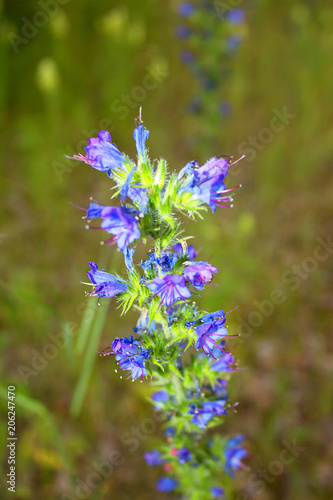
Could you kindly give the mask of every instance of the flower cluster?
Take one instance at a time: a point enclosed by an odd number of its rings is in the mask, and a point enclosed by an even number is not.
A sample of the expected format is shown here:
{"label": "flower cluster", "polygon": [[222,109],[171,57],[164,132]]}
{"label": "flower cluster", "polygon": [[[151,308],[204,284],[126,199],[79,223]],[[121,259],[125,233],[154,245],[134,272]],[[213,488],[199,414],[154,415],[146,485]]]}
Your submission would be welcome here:
{"label": "flower cluster", "polygon": [[[124,256],[127,276],[121,277],[99,269],[97,263],[89,262],[90,269],[87,273],[93,289],[86,295],[110,298],[115,297],[124,313],[133,305],[142,312],[133,330],[135,336],[116,338],[99,354],[114,357],[120,373],[133,381],[150,376],[156,389],[152,396],[152,402],[155,410],[163,413],[168,423],[165,433],[166,445],[160,449],[145,453],[146,464],[162,466],[167,474],[158,481],[157,489],[166,493],[175,489],[191,499],[194,486],[197,498],[208,499],[223,498],[225,484],[236,469],[243,466],[241,461],[246,455],[239,436],[229,440],[217,434],[212,438],[207,437],[206,431],[220,423],[236,405],[229,402],[227,387],[230,376],[237,368],[237,362],[225,345],[230,336],[226,327],[226,315],[223,310],[208,313],[198,310],[192,298],[213,281],[218,269],[209,262],[197,259],[197,251],[183,234],[182,224],[176,217],[177,212],[186,213],[193,219],[209,209],[215,212],[218,207],[231,206],[233,189],[226,188],[226,179],[232,160],[227,157],[213,157],[201,166],[194,159],[177,173],[168,173],[166,161],[151,162],[145,145],[149,135],[141,120],[133,132],[138,156],[135,162],[119,151],[107,131],[101,131],[97,137],[89,140],[85,155],[76,155],[74,159],[84,162],[96,170],[104,172],[113,181],[114,199],[119,195],[119,202],[111,205],[91,202],[86,210],[87,227],[103,230],[112,236],[104,243],[117,246]],[[138,240],[150,246],[146,259],[135,261]],[[93,219],[101,219],[100,226],[90,226]]]}
{"label": "flower cluster", "polygon": [[180,23],[175,30],[177,37],[183,42],[183,48],[180,53],[180,59],[188,67],[191,74],[197,81],[199,85],[198,94],[193,96],[188,106],[190,112],[201,115],[206,118],[217,118],[229,116],[231,110],[231,106],[227,99],[226,83],[232,71],[232,62],[244,38],[246,31],[246,18],[244,9],[239,7],[233,7],[225,2],[210,2],[206,0],[194,0],[190,1],[181,1],[178,5],[178,14]]}
{"label": "flower cluster", "polygon": [[[104,349],[100,354],[107,355],[115,355],[115,358],[118,363],[121,370],[128,370],[127,378],[131,378],[133,381],[141,376],[141,380],[147,375],[147,371],[145,367],[146,360],[150,358],[150,354],[151,350],[143,348],[139,339],[134,339],[132,335],[128,338],[118,338],[114,339],[110,347]],[[111,352],[104,352],[108,349],[111,349]]]}

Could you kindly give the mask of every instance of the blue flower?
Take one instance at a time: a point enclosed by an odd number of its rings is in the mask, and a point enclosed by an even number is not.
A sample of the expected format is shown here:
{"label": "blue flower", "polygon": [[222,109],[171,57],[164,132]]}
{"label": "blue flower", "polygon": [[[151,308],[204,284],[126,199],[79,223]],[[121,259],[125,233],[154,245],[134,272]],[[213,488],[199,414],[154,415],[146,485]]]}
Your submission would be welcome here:
{"label": "blue flower", "polygon": [[111,207],[99,205],[95,203],[91,203],[87,211],[87,217],[91,219],[101,217],[103,220],[100,227],[109,233],[115,236],[106,242],[109,243],[117,243],[118,248],[124,252],[126,252],[128,245],[137,239],[139,239],[141,235],[138,225],[138,219],[133,213],[135,214],[135,210],[124,207]]}
{"label": "blue flower", "polygon": [[121,169],[123,166],[124,156],[111,141],[111,137],[108,131],[100,131],[97,138],[90,138],[88,141],[88,145],[84,148],[86,152],[87,156],[79,155],[74,156],[74,159],[86,162],[88,164],[92,167],[100,171],[105,171],[110,176],[112,169]]}
{"label": "blue flower", "polygon": [[214,414],[211,412],[200,411],[197,405],[193,404],[191,404],[188,413],[194,415],[191,420],[192,423],[197,424],[200,429],[205,429],[209,421],[213,418]]}
{"label": "blue flower", "polygon": [[180,53],[180,59],[184,64],[188,64],[189,65],[195,62],[196,60],[196,58],[194,54],[189,50],[182,50]]}
{"label": "blue flower", "polygon": [[155,320],[150,321],[149,315],[146,308],[143,308],[140,315],[135,328],[133,328],[134,333],[140,334],[149,332],[153,334],[156,329],[157,331],[158,327],[158,326]]}
{"label": "blue flower", "polygon": [[93,262],[89,262],[91,270],[87,272],[88,277],[94,286],[94,290],[87,295],[92,296],[105,297],[110,298],[117,294],[126,292],[128,288],[125,284],[121,282],[114,276],[104,271],[99,271],[97,265]]}
{"label": "blue flower", "polygon": [[228,399],[227,388],[227,381],[223,379],[217,379],[216,382],[212,388],[212,389],[217,397],[225,399]]}
{"label": "blue flower", "polygon": [[144,376],[147,376],[147,371],[145,367],[145,361],[150,358],[150,352],[147,350],[142,350],[142,354],[134,356],[124,359],[119,362],[120,369],[128,371],[126,379],[131,378],[133,382],[136,379],[141,376],[142,380]]}
{"label": "blue flower", "polygon": [[177,453],[178,459],[180,464],[183,464],[192,459],[192,455],[187,448],[184,447],[177,451]]}
{"label": "blue flower", "polygon": [[194,320],[185,322],[185,327],[187,328],[191,328],[195,326],[197,327],[200,325],[205,325],[210,324],[217,320],[221,320],[220,323],[221,325],[225,323],[225,314],[223,310],[220,310],[215,312],[206,314]]}
{"label": "blue flower", "polygon": [[[192,174],[195,169],[199,168],[199,165],[197,161],[196,160],[192,160],[192,161],[187,163],[180,171],[177,176],[177,178],[178,180],[182,178],[185,174],[188,175]],[[180,245],[180,243],[175,244],[178,245]]]}
{"label": "blue flower", "polygon": [[130,199],[137,205],[138,205],[139,214],[140,216],[144,216],[147,212],[148,208],[149,196],[147,190],[144,188],[138,183],[137,183],[132,186],[129,187],[127,194]]}
{"label": "blue flower", "polygon": [[187,255],[189,260],[191,261],[195,259],[197,254],[197,253],[193,245],[188,245],[186,248],[185,253],[181,243],[176,243],[173,247],[176,253],[180,256],[185,255],[183,254]]}
{"label": "blue flower", "polygon": [[196,424],[201,429],[205,429],[208,423],[214,416],[214,415],[218,416],[224,414],[228,414],[224,408],[226,401],[224,400],[218,400],[216,401],[209,401],[201,403],[201,409],[195,404],[190,405],[188,413],[194,415],[191,420],[191,422]]}
{"label": "blue flower", "polygon": [[157,482],[156,487],[158,491],[163,492],[170,492],[172,491],[178,486],[178,482],[175,480],[171,478],[167,477],[161,477]]}
{"label": "blue flower", "polygon": [[199,320],[197,320],[198,323],[203,324],[208,324],[213,322],[217,320],[223,320],[223,325],[225,322],[225,314],[223,310],[218,310],[218,311],[211,313],[206,314],[200,317]]}
{"label": "blue flower", "polygon": [[213,414],[218,416],[223,414],[227,415],[227,413],[224,407],[226,403],[226,402],[227,401],[224,399],[220,400],[203,402],[201,406],[202,407],[202,411],[208,412],[212,412]]}
{"label": "blue flower", "polygon": [[90,203],[90,204],[87,210],[86,215],[87,219],[89,219],[100,218],[101,216],[102,211],[105,207],[105,206],[95,203]]}
{"label": "blue flower", "polygon": [[[132,382],[140,376],[142,377],[147,376],[147,371],[145,367],[145,361],[151,357],[151,349],[142,348],[140,339],[134,339],[132,335],[128,338],[124,337],[114,339],[110,347],[108,347],[99,353],[105,356],[114,355],[116,360],[119,364],[120,369],[128,371],[127,378],[132,378]],[[111,352],[104,352],[108,349],[111,349]]]}
{"label": "blue flower", "polygon": [[149,131],[145,129],[142,123],[140,123],[135,129],[133,133],[133,137],[135,141],[138,155],[140,159],[140,155],[144,160],[146,148],[145,147],[145,143],[149,136]]}
{"label": "blue flower", "polygon": [[222,488],[218,487],[212,487],[211,490],[211,494],[212,494],[214,499],[224,497],[224,490]]}
{"label": "blue flower", "polygon": [[131,356],[137,355],[142,352],[141,343],[139,339],[134,339],[132,335],[128,338],[125,337],[121,338],[117,338],[112,341],[111,347],[112,353],[106,353],[109,354],[115,354],[116,361],[121,361]]}
{"label": "blue flower", "polygon": [[242,42],[242,40],[241,36],[237,35],[231,35],[227,38],[226,43],[227,47],[231,53],[232,52],[235,51],[239,46]]}
{"label": "blue flower", "polygon": [[225,457],[226,461],[225,466],[224,465],[226,471],[231,477],[235,476],[234,470],[238,469],[243,466],[241,459],[248,455],[246,451],[243,447],[237,446],[244,440],[244,436],[238,435],[226,443],[226,448],[224,452]]}
{"label": "blue flower", "polygon": [[128,174],[120,190],[120,197],[121,201],[124,201],[125,200],[131,186],[132,179],[137,167],[138,166],[134,165]]}
{"label": "blue flower", "polygon": [[173,437],[176,433],[176,429],[174,427],[170,426],[168,426],[165,431],[164,433],[165,437],[169,438]]}
{"label": "blue flower", "polygon": [[202,290],[204,287],[204,285],[211,282],[214,274],[218,272],[218,269],[207,262],[200,261],[198,262],[192,263],[183,270],[183,276],[196,288]]}
{"label": "blue flower", "polygon": [[179,300],[185,300],[191,297],[191,294],[187,287],[186,288],[185,280],[182,276],[178,275],[166,275],[162,278],[155,278],[151,283],[146,285],[149,289],[161,298],[161,303],[168,307],[169,307],[175,302]]}
{"label": "blue flower", "polygon": [[188,17],[192,15],[195,11],[196,10],[193,4],[189,2],[183,2],[179,4],[178,8],[178,12],[181,16],[186,17]]}
{"label": "blue flower", "polygon": [[226,372],[231,372],[235,370],[235,359],[233,355],[229,353],[225,352],[224,352],[220,358],[212,364],[212,367],[211,367],[213,371]]}
{"label": "blue flower", "polygon": [[161,274],[158,272],[162,271],[162,275],[172,270],[178,259],[181,254],[178,252],[162,251],[160,257],[156,257],[155,253],[151,253],[147,254],[149,258],[139,264],[146,271],[150,271],[154,268],[155,274]]}
{"label": "blue flower", "polygon": [[151,450],[153,451],[144,453],[144,457],[146,461],[147,465],[151,466],[158,465],[165,463],[165,459],[163,459],[161,454],[160,452],[156,450]]}
{"label": "blue flower", "polygon": [[[99,353],[105,356],[114,355],[116,360],[119,364],[120,369],[128,371],[127,378],[132,378],[132,382],[140,376],[143,377],[147,375],[147,371],[145,367],[145,361],[151,357],[151,349],[142,348],[140,339],[134,339],[132,335],[128,338],[124,337],[114,339],[110,347],[108,347]],[[111,352],[104,352],[108,349],[111,349]]]}
{"label": "blue flower", "polygon": [[225,158],[221,158],[213,157],[202,166],[198,168],[195,166],[187,170],[190,174],[190,178],[188,182],[181,190],[187,191],[191,192],[194,199],[197,199],[209,205],[213,212],[215,212],[217,206],[223,207],[230,203],[232,197],[228,194],[232,189],[227,190],[225,185],[224,180],[228,173],[230,164]]}
{"label": "blue flower", "polygon": [[154,402],[166,402],[169,398],[169,393],[165,391],[156,391],[158,392],[154,392],[151,397]]}
{"label": "blue flower", "polygon": [[236,25],[241,24],[244,22],[245,18],[245,12],[243,9],[239,8],[235,8],[228,12],[226,16],[227,20],[232,24]]}
{"label": "blue flower", "polygon": [[135,251],[135,249],[133,248],[126,247],[123,253],[124,253],[124,256],[125,264],[128,270],[131,272],[133,271],[133,255]]}
{"label": "blue flower", "polygon": [[175,30],[177,36],[182,39],[186,39],[189,38],[192,33],[191,29],[188,26],[184,25],[179,25],[181,26],[177,26]]}
{"label": "blue flower", "polygon": [[[202,348],[203,352],[207,355],[209,354],[215,359],[216,359],[212,351],[214,347],[220,348],[221,352],[225,350],[219,346],[218,342],[223,338],[229,336],[227,331],[225,327],[223,326],[225,321],[224,319],[218,319],[211,323],[198,325],[196,328],[197,341],[195,345],[196,349]],[[208,351],[208,354],[205,350],[205,347]]]}

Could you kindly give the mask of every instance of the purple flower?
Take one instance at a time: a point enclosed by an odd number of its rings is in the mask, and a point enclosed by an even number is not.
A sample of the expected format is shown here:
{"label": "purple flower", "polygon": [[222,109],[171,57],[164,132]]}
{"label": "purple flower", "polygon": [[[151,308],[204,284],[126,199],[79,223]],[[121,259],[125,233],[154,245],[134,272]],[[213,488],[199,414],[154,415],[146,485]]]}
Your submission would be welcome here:
{"label": "purple flower", "polygon": [[169,438],[173,437],[176,433],[176,429],[174,427],[170,426],[168,427],[167,427],[164,433],[165,437]]}
{"label": "purple flower", "polygon": [[179,4],[178,8],[178,12],[181,16],[186,17],[188,17],[192,15],[195,11],[196,10],[193,4],[189,2],[183,2]]}
{"label": "purple flower", "polygon": [[74,159],[86,162],[88,164],[92,167],[100,171],[105,171],[110,176],[112,170],[122,168],[123,166],[124,156],[111,141],[111,137],[108,131],[100,131],[97,138],[90,138],[88,141],[88,145],[84,148],[86,152],[87,156],[79,155],[74,156]]}
{"label": "purple flower", "polygon": [[219,270],[207,262],[202,261],[191,264],[185,268],[183,272],[184,277],[196,288],[202,290],[205,284],[212,282],[213,275]]}
{"label": "purple flower", "polygon": [[[225,352],[223,348],[219,346],[218,342],[223,338],[229,336],[227,331],[225,327],[223,326],[225,321],[224,319],[219,319],[209,324],[198,325],[196,328],[197,341],[195,345],[196,349],[202,348],[203,352],[207,355],[209,354],[215,359],[216,359],[212,352],[213,348],[216,347]],[[205,350],[205,347],[208,351],[208,354]]]}
{"label": "purple flower", "polygon": [[[139,265],[146,271],[150,271],[154,269],[156,275],[160,273],[163,274],[167,273],[172,270],[175,265],[181,256],[183,256],[183,249],[181,244],[178,243],[173,246],[175,252],[167,251],[162,251],[160,257],[156,257],[155,253],[151,253],[147,254],[148,258]],[[188,248],[188,252],[189,258],[194,258],[196,255],[196,251],[191,244]]]}
{"label": "purple flower", "polygon": [[133,328],[134,333],[141,334],[149,332],[150,333],[154,334],[154,331],[158,329],[158,326],[155,320],[150,321],[149,314],[148,314],[146,309],[144,307],[141,312],[140,316],[138,320],[135,328]]}
{"label": "purple flower", "polygon": [[138,205],[139,215],[143,216],[147,213],[149,198],[147,190],[144,188],[138,183],[131,186],[129,188],[127,194],[130,199],[136,204]]}
{"label": "purple flower", "polygon": [[[128,371],[127,378],[132,378],[132,382],[141,375],[142,378],[147,375],[147,371],[145,367],[145,360],[150,358],[151,354],[151,349],[142,348],[140,339],[134,339],[132,335],[128,338],[124,337],[114,339],[110,347],[108,347],[101,352],[104,356],[115,355],[115,359],[119,364],[120,369]],[[111,352],[104,352],[108,349],[111,349]]]}
{"label": "purple flower", "polygon": [[211,401],[203,402],[201,406],[202,406],[202,411],[208,412],[212,412],[213,414],[218,416],[223,414],[227,415],[227,413],[224,407],[226,402],[224,398],[223,400]]}
{"label": "purple flower", "polygon": [[191,64],[195,62],[196,60],[196,58],[194,54],[189,50],[182,50],[180,53],[180,60],[185,64]]}
{"label": "purple flower", "polygon": [[214,499],[224,497],[224,490],[222,488],[218,487],[212,487],[211,490],[211,494],[212,494]]}
{"label": "purple flower", "polygon": [[169,395],[168,392],[164,391],[156,391],[158,392],[154,392],[151,397],[154,402],[165,402],[169,399]]}
{"label": "purple flower", "polygon": [[144,376],[147,376],[147,371],[145,367],[145,362],[147,358],[150,358],[150,352],[147,350],[142,350],[142,354],[134,356],[124,359],[119,362],[119,366],[121,370],[125,370],[128,371],[126,379],[131,378],[133,382],[136,379],[141,376],[142,380]]}
{"label": "purple flower", "polygon": [[161,477],[157,482],[156,487],[158,491],[163,492],[170,492],[174,490],[178,485],[178,482],[172,478],[166,477]]}
{"label": "purple flower", "polygon": [[213,417],[215,415],[220,416],[218,415],[227,414],[226,410],[224,408],[226,401],[224,400],[218,400],[216,401],[211,401],[203,402],[200,409],[195,403],[190,405],[188,413],[194,415],[191,420],[191,422],[196,424],[201,429],[205,429],[208,423]]}
{"label": "purple flower", "polygon": [[226,448],[224,452],[225,457],[226,461],[224,466],[226,471],[231,477],[235,476],[234,470],[244,466],[241,461],[247,454],[246,450],[242,447],[238,446],[244,439],[244,436],[238,435],[226,443]]}
{"label": "purple flower", "polygon": [[178,275],[166,275],[162,278],[155,278],[151,283],[146,285],[149,289],[161,298],[161,302],[166,306],[169,307],[175,302],[179,300],[185,300],[191,297],[191,293],[187,288],[185,284],[185,280],[182,276]]}
{"label": "purple flower", "polygon": [[242,42],[242,40],[241,36],[237,35],[230,35],[227,39],[226,41],[227,47],[231,52],[236,50]]}
{"label": "purple flower", "polygon": [[133,255],[135,251],[135,249],[133,248],[126,247],[123,253],[124,253],[124,256],[125,264],[128,270],[131,272],[133,271]]}
{"label": "purple flower", "polygon": [[201,317],[198,321],[198,323],[203,324],[208,324],[213,322],[217,320],[224,320],[223,324],[225,323],[225,314],[223,310],[218,310],[218,311],[211,313],[206,314]]}
{"label": "purple flower", "polygon": [[217,379],[212,389],[213,389],[215,395],[220,398],[227,399],[228,399],[227,388],[227,381],[223,379]]}
{"label": "purple flower", "polygon": [[181,26],[177,26],[175,30],[177,36],[182,39],[186,39],[189,38],[192,33],[191,29],[188,26],[184,25],[179,25]]}
{"label": "purple flower", "polygon": [[192,455],[187,448],[184,447],[177,451],[177,454],[179,461],[180,464],[183,464],[192,459]]}
{"label": "purple flower", "polygon": [[106,353],[109,354],[115,354],[116,361],[121,361],[131,356],[137,355],[142,352],[141,343],[139,339],[134,339],[132,335],[128,338],[125,337],[121,338],[117,338],[112,342],[111,347],[112,353]]}
{"label": "purple flower", "polygon": [[86,213],[87,220],[88,219],[100,218],[102,213],[102,211],[105,207],[105,206],[95,203],[90,203]]}
{"label": "purple flower", "polygon": [[211,367],[213,371],[226,372],[231,372],[235,370],[235,364],[234,366],[235,359],[233,355],[229,353],[225,352],[224,352],[220,358],[212,364],[212,367]]}
{"label": "purple flower", "polygon": [[145,129],[142,123],[140,123],[135,129],[133,133],[133,137],[135,141],[138,155],[139,157],[141,156],[144,160],[146,148],[145,147],[145,143],[149,136],[149,131]]}
{"label": "purple flower", "polygon": [[243,23],[245,19],[245,13],[243,9],[239,8],[235,8],[228,12],[226,16],[227,20],[232,24],[238,25]]}
{"label": "purple flower", "polygon": [[197,253],[193,245],[188,245],[185,252],[181,243],[176,243],[173,247],[176,253],[180,256],[184,255],[184,254],[188,256],[189,260],[191,261],[195,259],[197,255]]}
{"label": "purple flower", "polygon": [[128,194],[132,180],[132,179],[137,167],[138,166],[134,165],[128,174],[120,190],[120,197],[121,201],[123,201],[127,198],[126,197]]}
{"label": "purple flower", "polygon": [[151,466],[158,465],[165,463],[165,459],[163,459],[161,454],[160,452],[156,450],[152,450],[151,452],[146,452],[144,455],[147,465]]}
{"label": "purple flower", "polygon": [[91,203],[87,211],[87,216],[89,219],[101,217],[103,220],[100,227],[109,233],[115,236],[106,242],[111,243],[117,243],[118,248],[124,252],[126,252],[128,245],[141,236],[140,230],[139,230],[137,217],[133,213],[133,209],[122,207],[111,207],[99,205],[95,203]]}
{"label": "purple flower", "polygon": [[114,276],[104,271],[99,271],[97,265],[93,262],[89,262],[91,270],[87,272],[88,277],[94,286],[94,290],[87,295],[92,296],[105,297],[110,298],[117,294],[126,292],[128,288],[125,284],[121,282]]}
{"label": "purple flower", "polygon": [[200,429],[205,429],[209,421],[213,418],[214,414],[211,412],[207,412],[199,410],[198,406],[194,404],[191,404],[188,413],[194,415],[191,420],[191,422],[197,424]]}
{"label": "purple flower", "polygon": [[232,189],[227,190],[224,181],[225,178],[228,173],[230,164],[225,158],[221,158],[213,157],[202,166],[198,168],[194,166],[188,171],[191,175],[189,183],[180,189],[191,192],[193,197],[209,205],[213,212],[215,212],[217,206],[222,207],[231,202],[231,196],[226,193],[232,191]]}

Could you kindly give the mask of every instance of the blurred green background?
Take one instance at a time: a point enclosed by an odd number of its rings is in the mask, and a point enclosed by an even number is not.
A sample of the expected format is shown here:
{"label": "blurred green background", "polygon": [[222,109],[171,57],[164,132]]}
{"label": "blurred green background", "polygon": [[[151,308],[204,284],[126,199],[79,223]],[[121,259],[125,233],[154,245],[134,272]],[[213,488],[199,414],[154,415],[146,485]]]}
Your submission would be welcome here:
{"label": "blurred green background", "polygon": [[[120,381],[111,359],[97,357],[95,351],[108,345],[113,337],[128,335],[138,318],[134,312],[120,319],[113,302],[97,307],[95,301],[84,296],[87,261],[92,259],[110,270],[123,270],[123,259],[116,250],[100,247],[100,234],[85,231],[81,213],[69,203],[87,207],[90,196],[107,205],[109,186],[106,176],[63,157],[82,151],[87,139],[106,127],[120,150],[136,156],[132,133],[139,106],[143,106],[144,123],[151,132],[149,140],[150,156],[167,158],[171,168],[177,170],[194,157],[202,164],[209,156],[224,154],[239,156],[247,149],[248,158],[231,171],[230,186],[242,183],[232,210],[220,210],[196,224],[185,220],[187,232],[195,234],[194,245],[221,270],[213,287],[208,287],[197,302],[203,310],[239,308],[228,316],[229,329],[244,335],[230,346],[244,369],[236,373],[231,382],[232,400],[240,402],[238,413],[229,417],[221,432],[246,434],[249,471],[238,474],[236,499],[275,500],[289,499],[326,500],[333,498],[332,338],[329,321],[332,315],[332,246],[321,261],[316,257],[317,237],[329,242],[332,234],[333,86],[333,7],[331,2],[257,0],[242,4],[247,11],[247,34],[233,65],[224,96],[234,106],[230,119],[211,128],[209,149],[199,138],[204,124],[195,116],[186,114],[186,104],[191,94],[198,91],[197,84],[178,58],[183,45],[173,34],[178,20],[176,3],[152,1],[58,0],[46,19],[34,15],[43,10],[39,1],[1,1],[0,52],[1,56],[0,83],[2,179],[0,188],[3,207],[0,223],[1,279],[1,434],[3,474],[1,498],[30,499],[156,500],[154,484],[161,471],[146,467],[141,454],[159,444],[161,430],[148,402],[150,385]],[[17,493],[7,492],[7,385],[16,385],[17,437]],[[285,109],[292,115],[276,132],[270,132],[273,117]],[[281,464],[280,456],[286,445],[302,447],[288,464]],[[280,289],[280,304],[272,305],[272,291]],[[40,27],[28,25],[34,18]]]}

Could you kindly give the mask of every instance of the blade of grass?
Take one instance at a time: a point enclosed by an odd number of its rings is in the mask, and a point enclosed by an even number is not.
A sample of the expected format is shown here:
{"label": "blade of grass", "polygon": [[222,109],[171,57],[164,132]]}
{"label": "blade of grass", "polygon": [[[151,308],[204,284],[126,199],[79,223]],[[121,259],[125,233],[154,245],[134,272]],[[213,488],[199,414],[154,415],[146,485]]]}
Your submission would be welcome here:
{"label": "blade of grass", "polygon": [[87,304],[83,318],[79,330],[75,347],[75,352],[77,356],[81,356],[85,349],[87,344],[89,333],[91,330],[93,322],[95,318],[96,314],[98,300],[97,296],[88,300],[87,299]]}
{"label": "blade of grass", "polygon": [[88,343],[83,361],[82,370],[79,379],[75,388],[70,409],[71,415],[76,417],[80,414],[87,389],[97,355],[96,354],[108,309],[108,303],[107,303],[99,308],[98,307],[93,327]]}

